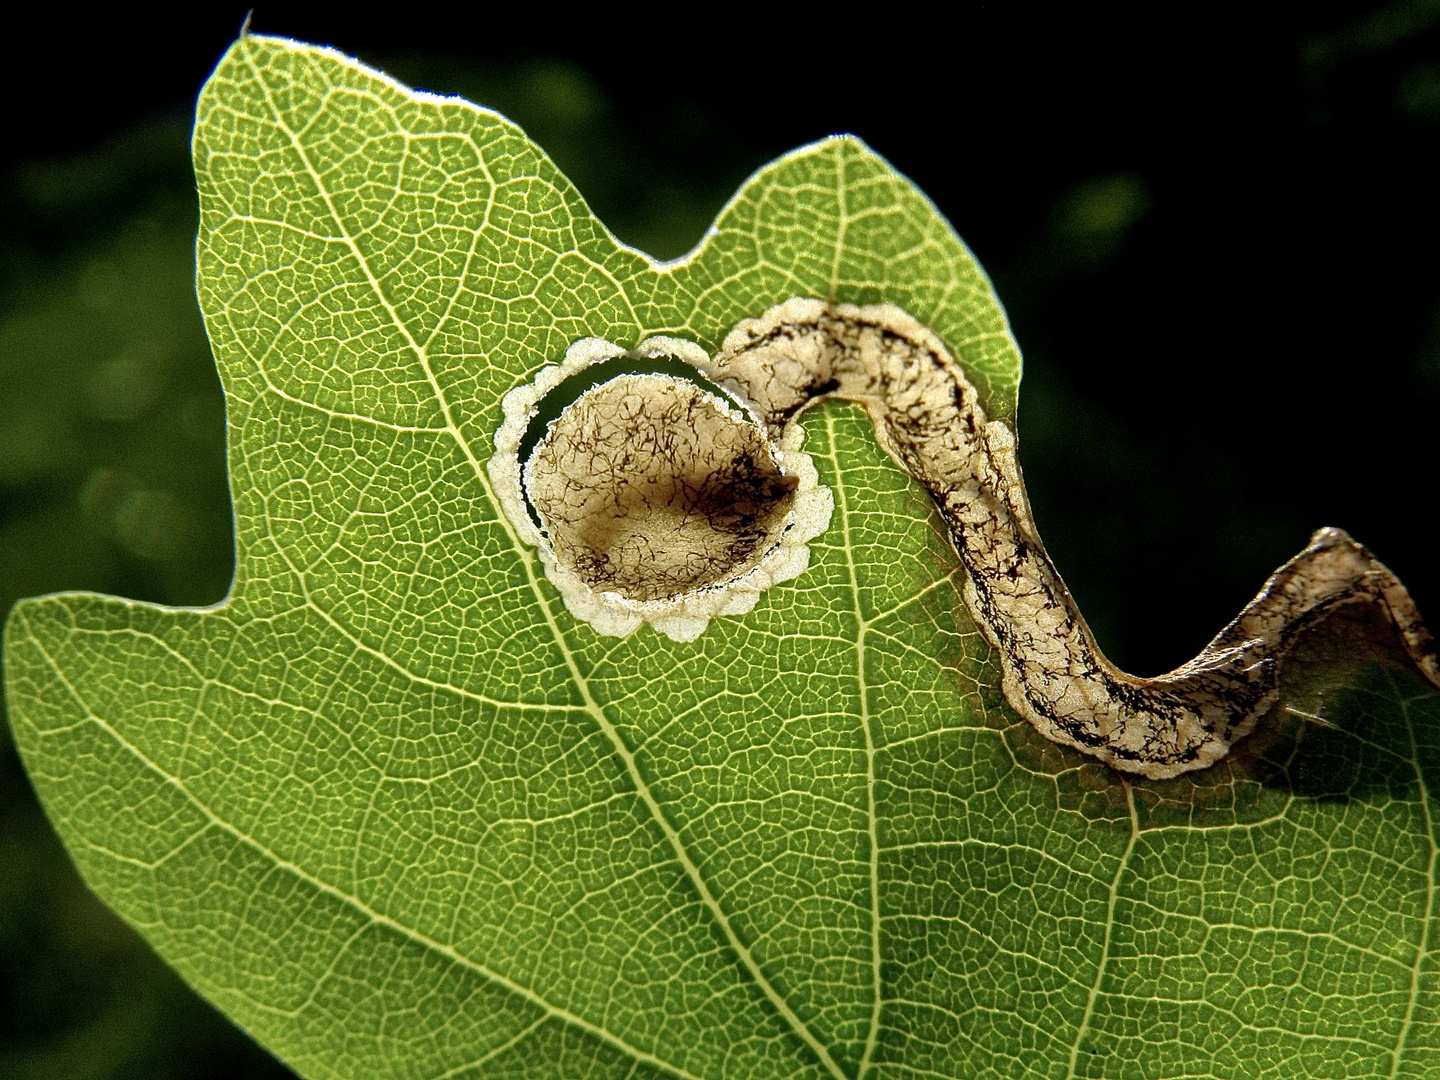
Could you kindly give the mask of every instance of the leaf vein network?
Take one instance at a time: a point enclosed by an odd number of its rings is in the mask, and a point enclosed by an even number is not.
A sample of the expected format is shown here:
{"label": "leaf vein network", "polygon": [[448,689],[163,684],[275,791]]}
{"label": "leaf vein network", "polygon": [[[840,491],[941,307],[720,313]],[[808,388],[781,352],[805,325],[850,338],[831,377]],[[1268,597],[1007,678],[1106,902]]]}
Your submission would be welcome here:
{"label": "leaf vein network", "polygon": [[514,993],[552,1016],[559,1018],[616,1047],[634,1058],[689,1080],[703,1079],[680,1066],[633,1045],[621,1037],[550,1001],[531,989],[478,962],[449,945],[428,936],[371,907],[356,896],[310,873],[286,859],[219,815],[193,793],[184,782],[168,773],[91,708],[60,666],[36,639],[36,646],[69,694],[95,727],[106,733],[114,742],[160,779],[162,783],[175,789],[210,825],[256,851],[278,872],[289,874],[312,888],[341,902],[366,918],[370,924],[388,929]]}
{"label": "leaf vein network", "polygon": [[1087,998],[1086,1004],[1071,1045],[1065,1080],[1075,1080],[1082,1045],[1090,1031],[1090,1027],[1101,992],[1101,987],[1110,963],[1121,881],[1133,857],[1141,831],[1131,782],[1121,778],[1127,802],[1130,827],[1126,845],[1117,863],[1109,888],[1100,957],[1097,961],[1095,974]]}
{"label": "leaf vein network", "polygon": [[1440,845],[1437,841],[1435,818],[1429,786],[1421,761],[1420,750],[1413,713],[1409,702],[1404,700],[1392,675],[1390,681],[1405,718],[1411,749],[1428,847],[1428,858],[1425,907],[1418,933],[1405,1013],[1390,1051],[1391,1060],[1390,1080],[1398,1076],[1403,1061],[1410,1032],[1414,1024],[1426,968],[1425,961],[1430,954],[1429,941],[1436,918],[1437,877],[1440,873]]}
{"label": "leaf vein network", "polygon": [[[597,700],[555,618],[553,606],[547,602],[534,571],[534,555],[506,523],[513,550],[525,568],[535,596],[557,646],[585,702],[585,709],[594,719],[622,761],[643,803],[665,836],[681,866],[737,958],[775,1010],[835,1080],[849,1080],[829,1052],[769,980],[723,910],[676,829],[659,804],[634,756]],[[471,464],[476,477],[503,522],[496,499],[485,472],[464,435],[456,425],[447,398],[434,373],[426,353],[382,291],[373,271],[353,240],[347,240],[354,260],[423,368],[452,436]],[[255,65],[253,57],[247,52],[246,61],[259,82],[276,123],[316,185],[337,227],[344,231],[343,222],[300,140],[284,123],[281,113]],[[681,1071],[678,1066],[666,1065],[673,1071]]]}

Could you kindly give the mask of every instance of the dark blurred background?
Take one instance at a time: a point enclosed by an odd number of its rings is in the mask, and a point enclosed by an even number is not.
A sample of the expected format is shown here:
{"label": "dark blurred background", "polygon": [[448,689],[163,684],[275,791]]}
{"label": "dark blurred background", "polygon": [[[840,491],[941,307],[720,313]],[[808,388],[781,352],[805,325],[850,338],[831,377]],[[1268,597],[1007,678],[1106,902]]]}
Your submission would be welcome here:
{"label": "dark blurred background", "polygon": [[[545,147],[619,237],[664,258],[688,251],[732,191],[752,170],[794,146],[837,131],[855,131],[930,194],[992,274],[1027,358],[1020,413],[1021,456],[1041,533],[1104,646],[1124,668],[1150,675],[1193,655],[1319,525],[1341,525],[1375,549],[1440,619],[1440,579],[1430,527],[1440,383],[1440,2],[1320,2],[1117,17],[1085,11],[1054,17],[1020,5],[959,5],[939,24],[890,5],[869,22],[845,27],[836,14],[787,19],[771,11],[698,8],[704,36],[621,14],[599,22],[529,5],[521,17],[411,3],[373,15],[292,4],[260,5],[253,28],[336,46],[423,88],[462,94],[510,115]],[[176,16],[120,8],[84,14],[53,4],[30,32],[8,31],[0,171],[0,614],[19,596],[82,588],[183,605],[219,601],[233,573],[222,400],[192,293],[192,249],[196,209],[186,150],[193,96],[245,16],[241,5]],[[36,804],[0,719],[0,1076],[11,1078],[279,1077],[286,1071],[198,999],[82,886]]]}

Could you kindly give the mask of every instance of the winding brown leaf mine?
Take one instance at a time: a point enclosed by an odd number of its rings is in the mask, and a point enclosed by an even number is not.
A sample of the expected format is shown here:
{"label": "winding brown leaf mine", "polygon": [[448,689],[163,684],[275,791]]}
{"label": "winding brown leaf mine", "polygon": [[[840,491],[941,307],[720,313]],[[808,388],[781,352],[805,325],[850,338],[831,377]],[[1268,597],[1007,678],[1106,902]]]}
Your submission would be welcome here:
{"label": "winding brown leaf mine", "polygon": [[[868,411],[881,444],[934,498],[967,574],[964,596],[971,614],[1002,658],[1003,692],[1013,707],[1048,738],[1098,758],[1119,770],[1161,780],[1219,761],[1276,701],[1278,664],[1304,629],[1349,604],[1374,605],[1389,618],[1421,673],[1440,688],[1435,645],[1407,591],[1391,572],[1339,529],[1321,529],[1302,552],[1275,572],[1257,597],[1197,657],[1164,676],[1138,679],[1117,669],[1102,654],[1037,536],[1017,461],[1014,435],[1005,423],[987,419],[974,388],[936,335],[892,304],[859,307],[795,298],[735,327],[712,362],[692,344],[657,338],[742,404],[773,449],[799,447],[798,415],[829,396],[857,402]],[[663,481],[713,520],[741,524],[707,541],[726,554],[708,563],[689,557],[705,545],[691,543],[671,584],[642,585],[634,603],[684,603],[761,571],[782,545],[774,538],[797,525],[789,501],[816,488],[788,479],[783,454],[757,470],[764,455],[749,436],[737,433],[703,464],[686,448],[658,472],[686,463],[684,482]],[[566,505],[567,528],[599,507],[624,522],[625,470],[594,465],[619,459],[601,443],[593,416],[585,455],[561,447],[556,424],[524,465],[532,508],[547,498],[530,479],[548,470],[610,477],[610,494]],[[702,425],[670,408],[670,420],[636,434],[651,390],[615,380],[609,386],[610,442],[623,430],[652,445],[674,437],[652,433],[670,427],[705,442]],[[813,511],[802,529],[807,539],[825,526]],[[655,534],[642,525],[629,531],[642,548]],[[655,491],[653,462],[637,473]],[[737,506],[728,518],[720,503],[733,495]],[[733,538],[754,533],[762,539],[737,545]],[[697,513],[683,508],[673,515],[691,521]],[[564,565],[560,542],[549,557]],[[545,519],[545,531],[553,538],[561,531]],[[606,523],[599,536],[618,531]],[[718,397],[709,407],[725,412]]]}

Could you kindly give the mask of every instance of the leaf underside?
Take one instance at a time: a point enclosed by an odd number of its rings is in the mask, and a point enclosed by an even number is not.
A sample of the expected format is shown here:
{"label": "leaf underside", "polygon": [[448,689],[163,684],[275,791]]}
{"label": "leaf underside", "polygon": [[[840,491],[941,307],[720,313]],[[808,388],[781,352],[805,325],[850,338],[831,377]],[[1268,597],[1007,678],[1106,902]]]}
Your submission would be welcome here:
{"label": "leaf underside", "polygon": [[1437,697],[1400,669],[1371,662],[1315,699],[1330,727],[1303,723],[1300,689],[1227,764],[1173,781],[1133,783],[1041,739],[1002,705],[992,656],[961,606],[956,563],[921,492],[882,453],[863,414],[832,402],[806,419],[807,446],[837,502],[807,573],[683,645],[646,629],[617,641],[574,621],[497,509],[484,471],[504,394],[588,334],[628,345],[656,332],[683,335],[713,350],[730,325],[792,295],[899,304],[946,339],[998,417],[1013,416],[1020,358],[986,278],[947,223],[913,186],[853,137],[807,146],[753,176],[690,257],[659,265],[613,239],[541,151],[505,119],[459,100],[413,93],[336,52],[251,35],[234,44],[201,95],[194,147],[201,202],[197,288],[227,396],[238,563],[230,598],[210,610],[170,609],[84,593],[21,603],[6,626],[6,690],[18,742],[40,795],[88,882],[197,987],[291,1066],[312,1077],[1425,1076],[1439,1070],[1436,886]]}

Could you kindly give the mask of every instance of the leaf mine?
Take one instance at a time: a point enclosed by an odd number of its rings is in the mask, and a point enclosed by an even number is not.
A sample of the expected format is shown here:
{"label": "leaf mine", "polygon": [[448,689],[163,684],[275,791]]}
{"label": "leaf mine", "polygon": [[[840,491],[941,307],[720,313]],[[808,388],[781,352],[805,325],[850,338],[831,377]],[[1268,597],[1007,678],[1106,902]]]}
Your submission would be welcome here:
{"label": "leaf mine", "polygon": [[[1404,586],[1364,548],[1339,529],[1322,529],[1197,657],[1162,677],[1140,678],[1123,673],[1104,656],[1040,541],[1030,511],[1009,425],[987,417],[976,390],[938,336],[895,305],[838,305],[794,297],[733,328],[713,362],[698,345],[675,338],[650,338],[628,354],[600,338],[577,341],[562,364],[508,395],[490,473],[513,524],[534,545],[571,611],[603,633],[625,635],[646,620],[676,640],[694,640],[713,615],[746,613],[764,587],[802,572],[809,557],[804,542],[825,529],[832,506],[800,444],[799,415],[832,396],[858,403],[868,411],[881,446],[933,496],[967,576],[963,593],[968,610],[1002,658],[1002,688],[1009,703],[1048,739],[1098,758],[1117,770],[1162,780],[1218,762],[1277,700],[1279,664],[1304,630],[1350,605],[1372,605],[1383,611],[1421,672],[1440,688],[1435,643]],[[688,363],[687,374],[624,373],[602,382],[581,377],[617,358]],[[540,403],[553,392],[564,402],[537,439]]]}
{"label": "leaf mine", "polygon": [[1306,549],[1275,572],[1257,597],[1195,658],[1162,677],[1138,678],[1122,672],[1105,658],[1041,543],[1030,512],[1011,429],[1001,420],[988,420],[974,387],[936,334],[893,305],[831,305],[815,299],[792,299],[732,329],[708,374],[747,399],[775,439],[783,439],[807,407],[832,396],[865,406],[882,446],[932,495],[968,577],[962,594],[975,621],[1002,658],[1002,688],[1009,703],[1047,738],[1098,758],[1117,770],[1160,779],[1207,767],[1222,758],[1277,700],[1279,662],[1307,629],[1345,607],[1358,604],[1378,606],[1397,630],[1412,660],[1433,684],[1440,686],[1435,644],[1404,586],[1364,548],[1339,529],[1320,529]]}
{"label": "leaf mine", "polygon": [[489,472],[509,518],[522,537],[538,548],[548,577],[560,590],[570,611],[602,633],[623,637],[645,621],[677,641],[694,640],[713,616],[749,612],[764,589],[802,573],[808,563],[808,541],[827,527],[833,501],[800,446],[800,429],[775,442],[739,401],[708,384],[699,371],[709,360],[694,343],[656,337],[627,352],[601,339],[584,339],[571,347],[562,366],[544,368],[535,381],[508,394]]}
{"label": "leaf mine", "polygon": [[[311,1077],[667,1077],[712,1080],[1142,1074],[1180,1077],[1419,1076],[1440,1072],[1434,935],[1440,903],[1435,804],[1440,698],[1391,664],[1388,607],[1367,601],[1298,634],[1277,704],[1218,768],[1139,785],[1035,733],[1000,698],[1002,675],[1061,721],[1105,719],[1097,706],[1042,699],[1103,680],[1070,677],[1060,609],[1025,610],[1047,585],[1007,446],[1021,359],[991,282],[932,201],[855,137],[831,138],[767,165],[743,186],[688,257],[662,265],[616,242],[542,150],[496,113],[407,88],[332,50],[249,34],[229,51],[202,93],[194,141],[200,209],[197,287],[225,394],[237,565],[231,595],[215,607],[182,610],[81,592],[19,602],[6,627],[7,715],[35,788],[84,878],[190,982],[300,1075]],[[785,543],[754,569],[666,600],[633,600],[564,575],[523,489],[521,470],[565,407],[618,375],[685,379],[748,419],[795,482]],[[917,453],[902,422],[910,406],[861,375],[914,365],[917,418],[957,396],[954,455]],[[761,594],[759,586],[805,566],[797,539],[829,518],[829,496],[792,445],[803,426],[835,511],[803,577]],[[1327,533],[1307,572],[1271,586],[1282,597],[1331,558],[1338,581],[1365,564],[1359,549]],[[725,335],[789,295],[897,303],[912,315],[805,302]],[[971,501],[931,512],[910,469],[941,499],[984,469]],[[998,612],[986,639],[966,612],[964,558],[976,602]],[[512,391],[509,442],[485,471],[505,394]],[[693,343],[628,353],[659,326]],[[875,403],[800,411],[829,392]],[[1236,627],[1236,649],[1272,633],[1260,623]],[[981,416],[944,356],[980,391]],[[1178,603],[1190,567],[1171,561]]]}
{"label": "leaf mine", "polygon": [[588,390],[555,420],[524,466],[524,488],[558,555],[591,587],[641,601],[664,600],[744,574],[764,560],[782,541],[797,482],[783,471],[758,427],[695,385],[668,375],[620,376]]}

